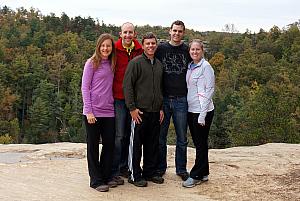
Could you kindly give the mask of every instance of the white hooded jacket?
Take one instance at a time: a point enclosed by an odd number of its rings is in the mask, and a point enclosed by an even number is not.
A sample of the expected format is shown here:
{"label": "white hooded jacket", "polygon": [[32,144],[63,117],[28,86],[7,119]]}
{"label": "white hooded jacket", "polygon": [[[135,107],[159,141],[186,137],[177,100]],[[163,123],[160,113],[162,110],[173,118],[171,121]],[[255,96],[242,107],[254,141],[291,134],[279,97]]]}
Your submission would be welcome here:
{"label": "white hooded jacket", "polygon": [[199,113],[198,122],[205,124],[205,119],[207,112],[214,110],[214,106],[212,98],[214,93],[215,84],[215,80],[214,71],[210,64],[203,58],[202,58],[199,63],[195,65],[193,62],[189,64],[186,76],[187,87],[188,91],[187,97],[188,105],[188,112],[195,113]]}

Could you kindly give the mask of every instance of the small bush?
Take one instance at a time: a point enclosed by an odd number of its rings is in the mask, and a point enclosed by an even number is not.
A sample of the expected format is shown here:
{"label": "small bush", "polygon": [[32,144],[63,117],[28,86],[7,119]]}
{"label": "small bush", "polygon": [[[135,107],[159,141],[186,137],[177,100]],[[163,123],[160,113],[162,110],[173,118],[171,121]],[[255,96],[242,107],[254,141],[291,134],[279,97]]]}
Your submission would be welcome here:
{"label": "small bush", "polygon": [[9,144],[13,143],[13,140],[11,136],[8,135],[10,134],[4,134],[6,135],[1,135],[0,138],[0,144]]}

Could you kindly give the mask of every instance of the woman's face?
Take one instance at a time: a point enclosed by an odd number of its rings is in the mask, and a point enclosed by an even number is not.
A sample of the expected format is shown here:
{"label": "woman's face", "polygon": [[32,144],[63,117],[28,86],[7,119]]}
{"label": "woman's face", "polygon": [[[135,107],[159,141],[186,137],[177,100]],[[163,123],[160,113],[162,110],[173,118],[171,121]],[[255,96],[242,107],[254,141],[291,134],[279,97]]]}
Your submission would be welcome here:
{"label": "woman's face", "polygon": [[107,40],[104,40],[100,47],[100,54],[102,59],[108,59],[108,58],[112,51],[112,41],[109,39],[105,39]]}
{"label": "woman's face", "polygon": [[203,56],[203,51],[200,44],[196,42],[193,42],[191,45],[189,52],[191,57],[192,58],[194,63],[196,63],[200,62],[200,61]]}

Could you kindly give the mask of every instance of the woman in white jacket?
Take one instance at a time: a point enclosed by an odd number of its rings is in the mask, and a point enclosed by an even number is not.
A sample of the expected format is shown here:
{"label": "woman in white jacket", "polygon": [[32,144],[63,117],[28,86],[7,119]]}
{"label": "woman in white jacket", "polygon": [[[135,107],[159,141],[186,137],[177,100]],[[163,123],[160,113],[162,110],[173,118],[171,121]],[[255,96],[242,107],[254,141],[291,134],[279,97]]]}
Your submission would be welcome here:
{"label": "woman in white jacket", "polygon": [[190,55],[193,60],[189,65],[188,70],[186,75],[186,79],[188,91],[187,99],[188,103],[188,124],[191,134],[196,150],[196,156],[195,163],[193,167],[190,172],[190,176],[187,180],[183,182],[183,187],[193,187],[196,185],[208,180],[209,171],[208,154],[208,136],[214,113],[214,106],[213,102],[212,97],[214,93],[215,84],[215,80],[214,71],[210,64],[204,58],[204,51],[203,44],[200,39],[195,39],[190,43],[189,50]]}

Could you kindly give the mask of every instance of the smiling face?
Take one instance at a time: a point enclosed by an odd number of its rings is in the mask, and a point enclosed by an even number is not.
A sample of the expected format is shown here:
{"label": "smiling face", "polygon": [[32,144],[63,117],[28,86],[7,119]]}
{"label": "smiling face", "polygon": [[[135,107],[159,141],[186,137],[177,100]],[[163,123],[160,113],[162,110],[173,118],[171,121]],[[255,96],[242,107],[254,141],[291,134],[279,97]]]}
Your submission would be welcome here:
{"label": "smiling face", "polygon": [[177,45],[181,44],[181,41],[184,35],[184,27],[181,25],[179,25],[173,24],[172,28],[169,31],[171,42],[171,44]]}
{"label": "smiling face", "polygon": [[192,42],[190,46],[190,50],[189,51],[190,55],[193,60],[193,61],[195,64],[200,62],[200,61],[203,56],[203,45],[201,43],[197,42]]}
{"label": "smiling face", "polygon": [[148,39],[144,39],[143,42],[142,46],[144,50],[144,52],[147,56],[150,59],[154,58],[154,54],[157,48],[157,42],[155,38],[150,38]]}
{"label": "smiling face", "polygon": [[133,24],[129,23],[124,23],[126,24],[123,24],[121,28],[121,32],[119,34],[122,39],[122,44],[127,47],[129,47],[131,44],[136,35]]}
{"label": "smiling face", "polygon": [[100,51],[100,55],[102,59],[108,59],[109,56],[112,52],[112,43],[111,39],[108,39],[104,40],[100,46],[99,51]]}

